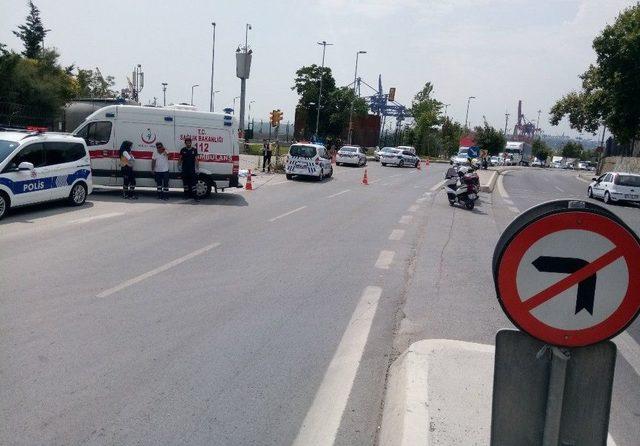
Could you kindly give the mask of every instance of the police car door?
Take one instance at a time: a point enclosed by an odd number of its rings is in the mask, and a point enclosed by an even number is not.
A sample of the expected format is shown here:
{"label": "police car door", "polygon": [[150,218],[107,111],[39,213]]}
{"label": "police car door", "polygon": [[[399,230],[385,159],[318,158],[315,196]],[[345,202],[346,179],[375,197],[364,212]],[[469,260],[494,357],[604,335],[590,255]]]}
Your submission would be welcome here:
{"label": "police car door", "polygon": [[49,170],[46,174],[51,176],[51,199],[65,198],[69,196],[73,182],[78,178],[87,178],[89,171],[89,160],[86,154],[84,147],[81,143],[67,142],[45,142],[46,164]]}
{"label": "police car door", "polygon": [[[3,169],[1,177],[6,180],[13,194],[11,198],[12,204],[16,206],[50,200],[51,195],[50,182],[47,176],[47,168],[45,165],[45,152],[43,142],[36,142],[31,144],[24,146]],[[19,165],[24,162],[32,163],[35,168],[28,170],[19,170]]]}

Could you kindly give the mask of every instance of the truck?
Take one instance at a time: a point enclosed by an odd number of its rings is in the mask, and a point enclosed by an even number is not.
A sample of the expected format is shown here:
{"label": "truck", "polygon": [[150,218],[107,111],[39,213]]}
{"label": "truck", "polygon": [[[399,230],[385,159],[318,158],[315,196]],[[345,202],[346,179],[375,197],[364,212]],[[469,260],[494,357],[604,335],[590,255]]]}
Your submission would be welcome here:
{"label": "truck", "polygon": [[519,141],[510,141],[506,143],[505,153],[511,160],[511,165],[522,165],[527,166],[531,164],[532,158],[532,145],[527,142]]}
{"label": "truck", "polygon": [[123,141],[130,141],[133,145],[134,169],[137,185],[145,187],[155,187],[154,174],[151,169],[153,153],[156,149],[156,143],[161,142],[167,150],[169,161],[169,187],[182,188],[182,176],[178,165],[180,149],[184,146],[185,139],[190,138],[198,152],[199,168],[196,184],[196,194],[199,198],[209,196],[212,190],[218,191],[238,186],[239,161],[238,122],[232,115],[197,111],[180,107],[147,107],[127,105],[109,105],[98,110],[90,115],[74,130],[73,134],[84,139],[89,150],[94,185],[111,186],[120,186],[124,183],[120,168],[119,149]]}

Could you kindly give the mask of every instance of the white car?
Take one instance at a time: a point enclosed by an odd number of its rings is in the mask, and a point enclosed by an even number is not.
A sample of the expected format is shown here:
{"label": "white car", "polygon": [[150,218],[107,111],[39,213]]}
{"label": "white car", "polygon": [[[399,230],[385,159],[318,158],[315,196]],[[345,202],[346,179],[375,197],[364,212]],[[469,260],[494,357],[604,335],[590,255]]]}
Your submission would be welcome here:
{"label": "white car", "polygon": [[382,166],[390,165],[394,165],[400,167],[418,167],[420,161],[418,157],[410,152],[406,150],[395,149],[391,151],[381,153],[380,160]]}
{"label": "white car", "polygon": [[640,202],[640,174],[617,172],[609,172],[596,178],[588,185],[587,195],[591,198],[602,198],[605,203],[622,201],[631,202]]}
{"label": "white car", "polygon": [[385,152],[389,152],[395,150],[395,148],[393,147],[384,147],[375,151],[374,152],[374,157],[376,161],[380,161],[380,158],[381,154]]}
{"label": "white car", "polygon": [[333,172],[333,168],[331,162],[331,158],[324,146],[319,144],[303,143],[290,145],[285,167],[285,172],[287,180],[291,180],[294,176],[309,177],[314,177],[319,181],[332,176]]}
{"label": "white car", "polygon": [[79,206],[85,203],[87,195],[92,192],[92,177],[89,154],[83,139],[64,134],[21,131],[17,130],[2,130],[0,134],[0,219],[4,216],[10,208],[48,201],[66,199],[74,206]]}
{"label": "white car", "polygon": [[336,165],[349,164],[358,166],[362,166],[366,165],[367,160],[364,151],[361,147],[357,146],[343,146],[338,150],[336,158]]}
{"label": "white car", "polygon": [[415,147],[411,146],[397,146],[397,149],[404,150],[408,151],[415,155],[417,153]]}

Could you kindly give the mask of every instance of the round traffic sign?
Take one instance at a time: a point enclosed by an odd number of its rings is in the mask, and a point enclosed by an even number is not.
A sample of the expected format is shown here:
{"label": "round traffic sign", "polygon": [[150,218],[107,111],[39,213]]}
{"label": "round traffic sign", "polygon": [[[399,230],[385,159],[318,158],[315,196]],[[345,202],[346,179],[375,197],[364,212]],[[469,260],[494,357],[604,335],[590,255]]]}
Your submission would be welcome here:
{"label": "round traffic sign", "polygon": [[553,345],[568,347],[586,346],[611,338],[626,328],[640,312],[640,240],[628,226],[614,214],[596,204],[580,201],[560,200],[542,204],[523,213],[509,225],[497,243],[493,260],[493,273],[498,299],[504,311],[516,326],[536,338]]}

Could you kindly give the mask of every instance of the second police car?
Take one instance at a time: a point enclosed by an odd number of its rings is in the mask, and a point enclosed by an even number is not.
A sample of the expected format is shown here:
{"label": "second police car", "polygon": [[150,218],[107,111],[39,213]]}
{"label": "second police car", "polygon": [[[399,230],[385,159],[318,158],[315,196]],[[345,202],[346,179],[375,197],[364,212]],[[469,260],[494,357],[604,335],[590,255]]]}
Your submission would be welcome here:
{"label": "second police car", "polygon": [[67,134],[47,133],[36,131],[22,131],[10,129],[0,131],[0,218],[4,217],[10,208],[54,200],[67,199],[70,204],[77,206],[84,204],[86,198],[92,191],[92,178],[89,155],[84,140]]}
{"label": "second police car", "polygon": [[286,179],[291,180],[294,176],[309,177],[314,177],[320,181],[333,175],[333,168],[331,162],[331,158],[323,145],[310,143],[297,143],[290,146],[286,162],[285,169]]}
{"label": "second police car", "polygon": [[380,162],[382,166],[393,165],[400,167],[418,167],[420,162],[419,158],[408,150],[394,149],[389,151],[380,153]]}

